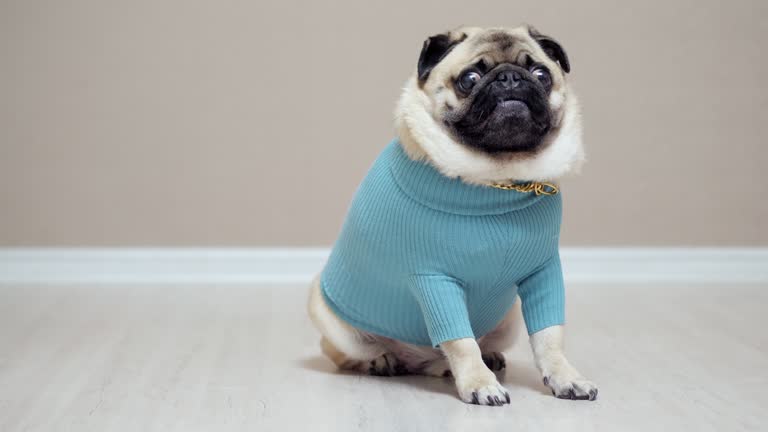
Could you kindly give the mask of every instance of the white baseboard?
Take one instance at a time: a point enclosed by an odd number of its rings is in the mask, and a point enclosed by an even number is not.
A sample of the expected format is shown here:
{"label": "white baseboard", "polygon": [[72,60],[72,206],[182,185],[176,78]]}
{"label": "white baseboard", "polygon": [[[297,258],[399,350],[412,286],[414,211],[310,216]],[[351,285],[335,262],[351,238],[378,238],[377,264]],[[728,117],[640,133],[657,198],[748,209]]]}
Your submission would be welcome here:
{"label": "white baseboard", "polygon": [[[5,284],[290,284],[308,283],[321,268],[329,252],[326,248],[242,248],[0,248],[0,283]],[[657,282],[690,283],[768,283],[768,248],[562,248],[561,254],[566,280],[573,283],[634,283]]]}

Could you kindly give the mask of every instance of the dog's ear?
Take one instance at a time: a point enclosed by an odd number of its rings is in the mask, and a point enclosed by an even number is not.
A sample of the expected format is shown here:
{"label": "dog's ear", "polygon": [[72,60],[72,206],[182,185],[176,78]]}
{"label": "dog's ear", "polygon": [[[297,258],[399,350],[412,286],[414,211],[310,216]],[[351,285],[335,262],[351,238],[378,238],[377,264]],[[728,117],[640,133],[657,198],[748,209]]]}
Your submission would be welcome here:
{"label": "dog's ear", "polygon": [[452,36],[451,33],[442,33],[431,37],[424,41],[417,65],[417,74],[419,83],[422,84],[427,80],[431,71],[452,49],[466,38],[466,34],[462,34],[457,37]]}
{"label": "dog's ear", "polygon": [[548,56],[553,60],[559,63],[564,72],[569,73],[571,69],[570,63],[567,54],[559,42],[558,42],[553,38],[542,34],[532,27],[529,27],[529,33],[533,39],[537,42]]}

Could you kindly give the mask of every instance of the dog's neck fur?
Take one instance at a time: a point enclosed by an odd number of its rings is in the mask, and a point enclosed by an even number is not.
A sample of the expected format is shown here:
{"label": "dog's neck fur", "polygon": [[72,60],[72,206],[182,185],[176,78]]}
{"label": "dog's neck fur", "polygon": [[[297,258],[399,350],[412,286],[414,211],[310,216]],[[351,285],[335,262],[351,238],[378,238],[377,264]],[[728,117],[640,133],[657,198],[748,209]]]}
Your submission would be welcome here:
{"label": "dog's neck fur", "polygon": [[395,123],[401,144],[408,155],[415,160],[426,160],[444,175],[451,178],[458,177],[469,184],[484,184],[511,180],[524,181],[554,181],[569,172],[577,172],[584,160],[579,107],[577,100],[572,92],[564,93],[569,95],[565,101],[564,114],[556,128],[558,132],[550,142],[543,143],[543,149],[533,157],[513,158],[507,160],[497,159],[456,142],[425,108],[432,105],[429,97],[417,86],[415,78],[411,78],[406,84],[395,111]]}

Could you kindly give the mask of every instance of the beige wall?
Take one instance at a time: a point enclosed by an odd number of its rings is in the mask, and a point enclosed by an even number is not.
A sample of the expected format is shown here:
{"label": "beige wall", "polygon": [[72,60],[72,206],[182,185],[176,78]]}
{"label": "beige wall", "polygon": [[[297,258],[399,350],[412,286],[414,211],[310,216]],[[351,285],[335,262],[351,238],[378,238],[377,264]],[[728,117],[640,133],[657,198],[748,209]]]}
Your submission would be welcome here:
{"label": "beige wall", "polygon": [[386,2],[300,2],[126,0],[121,2],[2,0],[0,4],[0,246],[34,245],[189,246],[328,245],[333,241],[354,189],[378,151],[392,138],[391,113],[400,86],[415,65],[422,40],[429,34],[462,24],[513,25],[526,20],[561,40],[573,59],[572,79],[583,101],[589,159],[581,177],[565,181],[565,245],[768,245],[768,184],[762,171],[768,163],[768,93],[766,89],[768,10],[766,1],[642,1],[628,7],[597,0],[460,2],[391,0]]}

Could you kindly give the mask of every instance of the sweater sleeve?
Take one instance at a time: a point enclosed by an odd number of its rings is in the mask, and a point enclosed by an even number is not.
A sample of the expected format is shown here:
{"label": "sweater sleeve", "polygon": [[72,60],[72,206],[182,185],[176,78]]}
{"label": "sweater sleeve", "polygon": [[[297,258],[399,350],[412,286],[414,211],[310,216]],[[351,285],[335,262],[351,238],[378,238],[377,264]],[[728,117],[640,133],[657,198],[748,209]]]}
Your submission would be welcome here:
{"label": "sweater sleeve", "polygon": [[522,310],[528,333],[530,335],[551,326],[562,325],[565,319],[564,285],[559,253],[541,268],[518,284],[518,292],[522,302]]}
{"label": "sweater sleeve", "polygon": [[443,275],[412,275],[410,279],[410,288],[421,309],[431,343],[435,347],[446,341],[464,338],[474,338],[466,303],[466,296],[460,282],[453,278]]}

